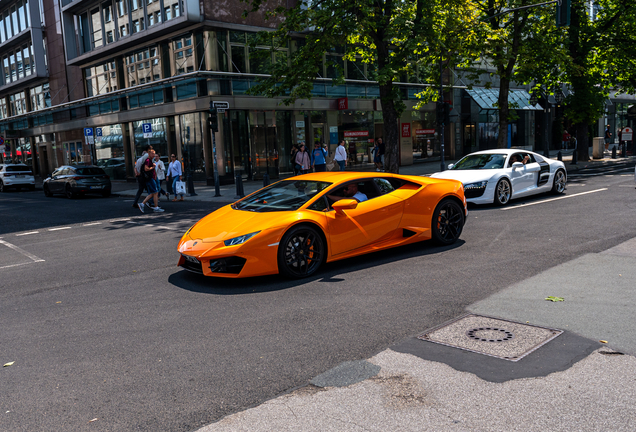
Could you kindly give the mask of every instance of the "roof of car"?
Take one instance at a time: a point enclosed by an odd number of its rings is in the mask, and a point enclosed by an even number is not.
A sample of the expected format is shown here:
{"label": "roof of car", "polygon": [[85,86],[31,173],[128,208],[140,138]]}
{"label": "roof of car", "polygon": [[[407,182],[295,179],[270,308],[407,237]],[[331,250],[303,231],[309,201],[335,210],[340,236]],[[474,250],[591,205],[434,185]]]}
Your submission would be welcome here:
{"label": "roof of car", "polygon": [[345,171],[328,171],[326,172],[315,172],[288,178],[284,180],[296,180],[319,181],[324,181],[334,183],[365,178],[380,177],[391,177],[395,175],[391,173]]}
{"label": "roof of car", "polygon": [[521,148],[507,148],[503,149],[491,149],[479,151],[470,154],[504,154],[508,155],[519,152],[524,152],[535,153],[531,151]]}

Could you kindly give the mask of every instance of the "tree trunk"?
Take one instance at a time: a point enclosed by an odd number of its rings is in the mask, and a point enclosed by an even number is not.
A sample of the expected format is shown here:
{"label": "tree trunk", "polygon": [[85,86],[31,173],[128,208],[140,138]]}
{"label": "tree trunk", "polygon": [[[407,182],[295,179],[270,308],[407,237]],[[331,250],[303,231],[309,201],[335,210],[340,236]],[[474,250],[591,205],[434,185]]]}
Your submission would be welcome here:
{"label": "tree trunk", "polygon": [[500,85],[498,98],[499,112],[499,131],[497,148],[507,148],[508,142],[508,127],[509,109],[508,96],[510,85],[510,79],[502,77],[500,79]]}
{"label": "tree trunk", "polygon": [[578,123],[574,125],[575,127],[577,142],[577,160],[586,162],[589,161],[589,146],[588,125],[585,123]]}
{"label": "tree trunk", "polygon": [[398,115],[393,97],[393,82],[388,83],[380,86],[380,93],[382,104],[382,109],[384,124],[384,140],[386,148],[384,158],[384,171],[399,174],[399,152],[400,138],[398,122]]}

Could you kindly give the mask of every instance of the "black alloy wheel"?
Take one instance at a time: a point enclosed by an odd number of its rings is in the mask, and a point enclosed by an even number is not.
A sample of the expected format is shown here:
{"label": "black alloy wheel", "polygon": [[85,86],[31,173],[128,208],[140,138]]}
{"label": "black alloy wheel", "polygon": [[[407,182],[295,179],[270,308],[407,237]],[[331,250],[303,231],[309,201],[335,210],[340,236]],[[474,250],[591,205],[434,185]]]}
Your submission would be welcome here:
{"label": "black alloy wheel", "polygon": [[433,213],[432,224],[432,238],[435,243],[442,245],[449,245],[455,243],[461,234],[464,224],[464,211],[461,205],[452,199],[446,198],[440,202]]}
{"label": "black alloy wheel", "polygon": [[53,195],[53,194],[50,190],[48,186],[49,185],[44,184],[43,187],[44,195],[47,197],[52,197]]}
{"label": "black alloy wheel", "polygon": [[76,197],[76,194],[72,192],[71,186],[68,183],[65,188],[65,196],[70,199],[72,199]]}
{"label": "black alloy wheel", "polygon": [[321,235],[312,227],[305,225],[301,225],[290,229],[283,237],[278,248],[278,262],[279,272],[287,277],[294,278],[302,278],[310,276],[318,270],[325,258],[326,252],[325,244]]}

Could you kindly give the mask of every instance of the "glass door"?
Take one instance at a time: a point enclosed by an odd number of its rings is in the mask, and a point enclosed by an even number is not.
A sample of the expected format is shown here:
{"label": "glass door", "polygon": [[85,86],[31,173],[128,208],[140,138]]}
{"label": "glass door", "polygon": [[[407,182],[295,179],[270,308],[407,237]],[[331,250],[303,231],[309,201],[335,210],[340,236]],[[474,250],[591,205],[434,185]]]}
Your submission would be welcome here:
{"label": "glass door", "polygon": [[275,116],[273,111],[256,112],[252,111],[249,116],[250,118],[251,158],[251,166],[253,179],[263,178],[263,174],[268,174],[270,179],[279,178],[278,165],[278,147],[276,135]]}
{"label": "glass door", "polygon": [[82,142],[68,142],[63,144],[63,151],[64,165],[74,165],[82,162]]}
{"label": "glass door", "polygon": [[476,145],[475,123],[469,123],[464,125],[463,142],[463,155],[466,155],[472,152],[472,148]]}

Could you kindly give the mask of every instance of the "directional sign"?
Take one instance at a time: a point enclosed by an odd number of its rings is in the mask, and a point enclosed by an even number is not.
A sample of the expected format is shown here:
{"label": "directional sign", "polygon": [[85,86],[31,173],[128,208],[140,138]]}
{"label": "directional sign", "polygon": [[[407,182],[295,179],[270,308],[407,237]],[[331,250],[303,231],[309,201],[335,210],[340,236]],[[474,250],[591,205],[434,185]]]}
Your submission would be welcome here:
{"label": "directional sign", "polygon": [[621,139],[624,141],[632,141],[633,131],[631,128],[627,127],[625,127],[622,132],[622,134]]}
{"label": "directional sign", "polygon": [[213,106],[218,109],[222,109],[226,110],[230,108],[229,103],[230,102],[224,101],[213,101]]}
{"label": "directional sign", "polygon": [[143,123],[142,125],[143,137],[146,138],[152,138],[152,125],[149,123]]}

